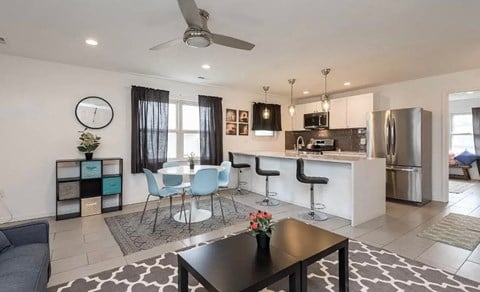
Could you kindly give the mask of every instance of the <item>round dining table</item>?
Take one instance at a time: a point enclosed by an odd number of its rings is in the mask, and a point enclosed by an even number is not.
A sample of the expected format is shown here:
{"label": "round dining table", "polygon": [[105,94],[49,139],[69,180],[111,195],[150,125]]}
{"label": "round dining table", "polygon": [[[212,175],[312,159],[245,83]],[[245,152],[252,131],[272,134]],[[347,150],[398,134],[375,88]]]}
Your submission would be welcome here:
{"label": "round dining table", "polygon": [[[188,166],[180,166],[163,168],[158,170],[158,173],[165,175],[190,175],[190,181],[193,182],[195,174],[200,170],[205,169],[215,169],[219,172],[225,169],[224,167],[216,165],[195,165],[193,170]],[[204,221],[210,218],[212,214],[210,210],[200,209],[198,207],[198,202],[194,197],[190,201],[190,210],[186,210],[186,215],[188,219],[191,211],[191,223]],[[173,216],[174,220],[178,222],[185,223],[185,219],[183,216],[184,212],[178,212]]]}

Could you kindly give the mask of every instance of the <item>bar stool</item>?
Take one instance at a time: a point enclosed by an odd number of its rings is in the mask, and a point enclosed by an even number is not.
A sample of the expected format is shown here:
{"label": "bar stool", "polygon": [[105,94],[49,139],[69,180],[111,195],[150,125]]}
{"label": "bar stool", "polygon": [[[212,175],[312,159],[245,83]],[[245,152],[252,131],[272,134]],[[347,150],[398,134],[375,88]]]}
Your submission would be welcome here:
{"label": "bar stool", "polygon": [[231,167],[234,168],[238,169],[237,176],[237,183],[236,194],[243,194],[242,191],[241,187],[242,185],[246,185],[248,183],[245,181],[241,181],[240,176],[242,172],[242,169],[246,168],[250,168],[250,164],[244,163],[234,163],[234,157],[232,152],[228,152],[229,160],[231,163]]}
{"label": "bar stool", "polygon": [[274,192],[270,192],[269,189],[269,177],[272,176],[280,176],[280,172],[276,170],[264,170],[260,168],[260,159],[257,155],[255,158],[256,165],[255,166],[257,175],[264,176],[266,177],[266,193],[265,191],[266,197],[262,201],[258,202],[260,204],[266,206],[274,206],[279,205],[279,201],[274,199],[271,199],[270,196],[273,196],[277,194]]}
{"label": "bar stool", "polygon": [[324,213],[317,211],[325,208],[325,205],[320,203],[315,203],[314,196],[314,184],[328,184],[329,179],[325,177],[316,177],[306,176],[304,172],[304,162],[301,158],[297,160],[297,165],[296,176],[297,180],[301,182],[310,184],[310,210],[306,215],[306,219],[314,220],[319,221],[323,221],[328,219],[328,216]]}

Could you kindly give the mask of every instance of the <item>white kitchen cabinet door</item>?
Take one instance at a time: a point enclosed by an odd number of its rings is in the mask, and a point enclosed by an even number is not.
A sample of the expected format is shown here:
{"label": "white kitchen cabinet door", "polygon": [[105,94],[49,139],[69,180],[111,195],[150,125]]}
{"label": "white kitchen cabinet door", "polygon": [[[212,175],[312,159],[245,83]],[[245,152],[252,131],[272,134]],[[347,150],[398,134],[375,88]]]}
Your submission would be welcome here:
{"label": "white kitchen cabinet door", "polygon": [[347,106],[346,104],[347,112],[346,110],[347,115],[346,119],[348,128],[365,128],[366,126],[367,113],[373,111],[373,93],[368,93],[370,94],[365,94],[347,97]]}
{"label": "white kitchen cabinet door", "polygon": [[305,113],[311,113],[320,112],[322,111],[321,102],[315,102],[311,103],[304,104],[305,106]]}
{"label": "white kitchen cabinet door", "polygon": [[331,99],[330,101],[329,120],[329,128],[332,129],[343,129],[347,128],[347,98],[337,98],[335,99]]}
{"label": "white kitchen cabinet door", "polygon": [[292,123],[293,127],[293,131],[301,131],[305,130],[304,127],[304,121],[305,105],[303,104],[298,104],[296,105],[295,106],[295,113],[293,117]]}

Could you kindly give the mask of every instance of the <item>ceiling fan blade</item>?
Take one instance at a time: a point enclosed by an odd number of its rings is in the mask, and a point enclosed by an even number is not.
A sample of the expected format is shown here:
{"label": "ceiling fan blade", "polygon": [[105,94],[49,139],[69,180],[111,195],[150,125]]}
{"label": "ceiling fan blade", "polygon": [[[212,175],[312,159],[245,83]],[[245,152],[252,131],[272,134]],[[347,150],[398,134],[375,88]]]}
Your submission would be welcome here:
{"label": "ceiling fan blade", "polygon": [[198,28],[202,28],[203,26],[202,20],[200,14],[200,12],[194,0],[178,0],[178,4],[185,20],[189,27],[190,26],[194,26]]}
{"label": "ceiling fan blade", "polygon": [[241,40],[232,37],[216,34],[212,34],[212,39],[213,43],[229,47],[245,50],[252,50],[255,46],[254,44]]}
{"label": "ceiling fan blade", "polygon": [[182,43],[182,39],[181,38],[177,38],[172,40],[171,40],[157,45],[149,49],[150,50],[155,51],[171,47],[179,44]]}

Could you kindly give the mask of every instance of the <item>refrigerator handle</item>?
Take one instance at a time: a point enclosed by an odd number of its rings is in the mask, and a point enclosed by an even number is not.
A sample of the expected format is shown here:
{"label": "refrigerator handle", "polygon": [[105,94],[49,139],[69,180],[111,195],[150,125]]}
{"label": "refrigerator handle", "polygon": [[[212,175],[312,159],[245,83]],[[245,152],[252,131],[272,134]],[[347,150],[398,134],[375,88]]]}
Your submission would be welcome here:
{"label": "refrigerator handle", "polygon": [[394,119],[392,119],[392,135],[391,133],[392,140],[390,148],[391,148],[392,155],[396,155],[396,120]]}
{"label": "refrigerator handle", "polygon": [[391,119],[387,118],[385,130],[385,136],[386,154],[387,156],[390,155],[390,135],[391,129],[390,120]]}

